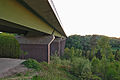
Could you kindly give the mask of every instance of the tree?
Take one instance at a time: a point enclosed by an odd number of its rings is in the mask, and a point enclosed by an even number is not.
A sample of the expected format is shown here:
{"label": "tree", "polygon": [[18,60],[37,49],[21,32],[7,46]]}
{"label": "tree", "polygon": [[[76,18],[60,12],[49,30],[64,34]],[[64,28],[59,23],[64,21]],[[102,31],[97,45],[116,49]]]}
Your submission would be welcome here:
{"label": "tree", "polygon": [[120,61],[120,52],[118,48],[116,51],[115,57],[115,61],[116,60]]}
{"label": "tree", "polygon": [[92,60],[92,59],[95,55],[96,51],[97,39],[96,40],[97,35],[93,35],[90,40],[90,45],[91,49],[90,60]]}
{"label": "tree", "polygon": [[111,47],[109,43],[109,38],[105,36],[101,37],[97,42],[97,49],[100,50],[102,56],[106,56],[104,57],[109,58],[110,55],[112,55],[112,51]]}

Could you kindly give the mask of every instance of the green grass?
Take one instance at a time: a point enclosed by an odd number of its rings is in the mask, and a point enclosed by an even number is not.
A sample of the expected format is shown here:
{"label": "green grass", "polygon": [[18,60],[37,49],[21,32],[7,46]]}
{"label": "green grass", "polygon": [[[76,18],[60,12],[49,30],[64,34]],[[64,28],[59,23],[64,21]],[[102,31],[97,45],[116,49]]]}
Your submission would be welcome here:
{"label": "green grass", "polygon": [[41,68],[40,63],[33,59],[28,59],[28,60],[23,62],[22,64],[24,64],[27,68],[31,68],[37,70],[41,70]]}

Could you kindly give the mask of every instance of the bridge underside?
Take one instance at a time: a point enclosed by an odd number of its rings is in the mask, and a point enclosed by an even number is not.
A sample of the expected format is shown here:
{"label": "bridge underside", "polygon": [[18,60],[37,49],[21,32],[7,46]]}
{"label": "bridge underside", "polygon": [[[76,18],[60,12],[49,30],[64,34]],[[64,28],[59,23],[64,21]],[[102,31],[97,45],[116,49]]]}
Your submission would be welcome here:
{"label": "bridge underside", "polygon": [[54,13],[54,12],[50,6],[50,5],[48,2],[48,0],[35,0],[37,1],[31,0],[0,0],[0,30],[1,32],[16,33],[20,35],[18,36],[16,36],[16,38],[20,44],[23,51],[24,52],[29,53],[25,55],[21,55],[20,59],[21,58],[25,58],[23,59],[32,58],[33,58],[39,61],[39,62],[44,61],[50,62],[50,55],[52,55],[56,52],[59,54],[57,55],[62,55],[63,51],[64,53],[65,40],[66,36]]}
{"label": "bridge underside", "polygon": [[[16,36],[16,38],[20,44],[21,48],[22,52],[23,51],[21,56],[19,57],[22,59],[26,59],[31,58],[35,59],[40,62],[45,61],[49,63],[50,61],[50,56],[55,55],[53,54],[57,53],[59,57],[61,55],[64,53],[65,42],[65,38],[60,38],[51,34],[52,35],[45,33],[32,29],[30,29],[24,26],[21,27],[21,25],[16,24],[9,22],[5,20],[0,19],[0,31],[5,32],[12,33],[16,33],[20,35]],[[26,53],[28,54],[23,54]]]}
{"label": "bridge underside", "polygon": [[22,26],[18,24],[13,23],[2,19],[0,19],[0,31],[5,32],[12,33],[23,34],[25,36],[30,36],[28,37],[33,36],[38,36],[49,35],[49,34],[35,30],[36,29],[27,28],[29,27]]}
{"label": "bridge underside", "polygon": [[[56,52],[58,55],[59,56],[63,55],[64,51],[65,43],[65,38],[62,38],[56,37],[53,35],[51,35],[44,33],[37,31],[39,32],[32,30],[28,30],[30,31],[23,29],[25,30],[18,29],[17,27],[17,29],[13,27],[13,28],[8,26],[2,25],[0,25],[0,31],[5,32],[14,33],[21,34],[17,36],[16,37],[16,38],[20,44],[21,49],[22,51],[22,55],[19,57],[22,59],[26,59],[30,58],[35,59],[40,62],[45,61],[49,63],[50,61],[50,56],[53,56]],[[26,53],[28,54],[23,54]],[[24,35],[21,35],[22,34]]]}

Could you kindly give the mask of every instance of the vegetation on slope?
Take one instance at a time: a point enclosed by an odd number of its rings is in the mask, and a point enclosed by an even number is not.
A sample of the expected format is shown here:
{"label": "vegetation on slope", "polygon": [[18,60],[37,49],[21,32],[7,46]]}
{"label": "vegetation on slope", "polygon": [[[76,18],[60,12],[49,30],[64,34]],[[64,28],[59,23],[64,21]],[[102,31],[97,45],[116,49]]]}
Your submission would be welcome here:
{"label": "vegetation on slope", "polygon": [[[120,50],[119,52],[120,46],[120,39],[118,38],[113,38],[105,36],[97,35],[88,35],[84,36],[76,35],[71,35],[73,36],[69,36],[66,41],[66,48],[72,49],[70,48],[74,47],[73,48],[81,50],[83,56],[89,57],[91,60],[96,54],[96,58],[97,57],[101,58],[103,53],[105,55],[113,54],[117,57],[120,57],[119,54]],[[107,52],[108,51],[110,52]]]}
{"label": "vegetation on slope", "polygon": [[120,47],[120,38],[109,37],[100,35],[88,35],[84,36],[76,35],[72,35],[68,37],[66,41],[66,48],[72,48],[73,47],[77,49],[88,50],[92,49],[91,48],[91,45],[94,45],[96,41],[103,37],[105,37],[109,38],[109,43],[111,47],[111,48],[115,48],[119,49]]}
{"label": "vegetation on slope", "polygon": [[[119,49],[113,51],[113,42],[111,45],[110,42],[111,38],[104,36],[89,36],[91,37],[90,39],[87,35],[87,38],[83,38],[83,37],[79,39],[79,36],[77,35],[73,36],[69,38],[70,37],[68,37],[66,46],[64,55],[60,57],[57,56],[57,54],[51,57],[51,61],[49,65],[45,62],[39,63],[36,61],[32,59],[29,59],[23,63],[26,67],[33,69],[34,69],[33,73],[37,73],[34,75],[30,74],[26,76],[26,74],[23,75],[17,75],[17,77],[19,76],[19,79],[24,80],[120,80],[120,53]],[[116,46],[119,48],[118,43]],[[27,78],[24,78],[25,75]],[[115,42],[114,44],[116,44]],[[16,79],[16,76],[15,77]]]}
{"label": "vegetation on slope", "polygon": [[[92,75],[97,77],[98,78],[102,80],[120,80],[120,51],[119,52],[120,39],[107,37],[106,36],[92,35],[84,36],[75,35],[68,37],[66,47],[69,47],[65,49],[65,53],[67,53],[64,57],[66,56],[66,59],[71,59],[71,55],[72,57],[74,56],[78,57],[78,55],[84,57],[90,61],[91,65],[90,68],[91,66],[91,71]],[[113,50],[113,48],[116,48],[117,46],[117,50]],[[85,80],[90,80],[88,79],[82,79]]]}

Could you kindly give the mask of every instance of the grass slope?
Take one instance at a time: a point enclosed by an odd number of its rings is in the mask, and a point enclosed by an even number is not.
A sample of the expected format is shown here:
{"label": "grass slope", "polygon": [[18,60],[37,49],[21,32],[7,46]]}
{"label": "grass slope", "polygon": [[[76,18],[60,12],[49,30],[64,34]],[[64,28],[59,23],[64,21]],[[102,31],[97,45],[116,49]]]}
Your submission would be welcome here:
{"label": "grass slope", "polygon": [[74,77],[72,75],[61,69],[59,65],[57,65],[52,62],[50,63],[52,64],[48,64],[45,62],[39,63],[36,61],[32,59],[28,59],[28,60],[22,63],[23,64],[27,67],[31,69],[31,71],[27,71],[26,73],[22,73],[16,74],[10,77],[2,78],[0,80],[75,80],[73,79]]}

